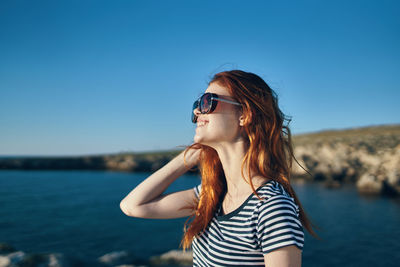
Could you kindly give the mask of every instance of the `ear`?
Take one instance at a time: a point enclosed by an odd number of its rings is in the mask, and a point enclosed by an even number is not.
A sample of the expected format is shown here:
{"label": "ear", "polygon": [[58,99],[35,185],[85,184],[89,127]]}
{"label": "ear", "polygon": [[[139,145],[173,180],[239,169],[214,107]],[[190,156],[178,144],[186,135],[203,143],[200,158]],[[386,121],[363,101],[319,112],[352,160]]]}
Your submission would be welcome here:
{"label": "ear", "polygon": [[239,124],[240,126],[244,126],[244,117],[242,116],[240,116],[239,120]]}
{"label": "ear", "polygon": [[251,123],[251,114],[249,114],[249,117],[248,115],[247,120],[244,115],[241,115],[239,118],[239,125],[242,126],[247,125],[247,124]]}

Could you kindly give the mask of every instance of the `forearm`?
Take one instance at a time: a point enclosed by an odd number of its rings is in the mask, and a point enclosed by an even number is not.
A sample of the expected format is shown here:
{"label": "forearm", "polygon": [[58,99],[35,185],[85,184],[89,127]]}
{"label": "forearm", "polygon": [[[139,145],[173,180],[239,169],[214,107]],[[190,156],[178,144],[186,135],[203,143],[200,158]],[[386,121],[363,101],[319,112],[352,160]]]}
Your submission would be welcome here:
{"label": "forearm", "polygon": [[121,202],[121,204],[131,207],[139,206],[153,200],[162,194],[176,179],[182,175],[188,170],[183,163],[183,154],[181,153],[169,162],[146,179],[133,189]]}

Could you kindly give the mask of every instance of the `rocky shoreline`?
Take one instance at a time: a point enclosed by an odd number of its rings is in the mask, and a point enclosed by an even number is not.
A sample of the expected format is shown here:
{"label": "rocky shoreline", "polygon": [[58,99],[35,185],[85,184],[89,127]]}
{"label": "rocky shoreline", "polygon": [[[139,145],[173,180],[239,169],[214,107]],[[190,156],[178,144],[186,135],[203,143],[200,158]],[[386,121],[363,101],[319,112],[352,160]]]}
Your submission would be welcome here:
{"label": "rocky shoreline", "polygon": [[154,152],[144,153],[132,153],[120,154],[98,155],[91,156],[49,157],[42,156],[40,157],[6,157],[0,158],[0,169],[37,170],[106,170],[132,172],[152,172],[157,170],[166,164],[174,157],[179,154],[182,150],[177,150],[173,151]]}
{"label": "rocky shoreline", "polygon": [[[400,125],[385,125],[379,126],[326,131],[293,136],[294,153],[299,163],[308,170],[309,174],[294,162],[293,167],[293,178],[302,178],[308,182],[317,181],[322,181],[330,188],[340,188],[343,183],[354,183],[361,194],[400,196]],[[132,153],[108,155],[73,157],[20,157],[0,158],[0,169],[37,170],[107,170],[133,172],[154,172],[166,164],[174,157],[182,151],[180,150],[171,151],[144,153]],[[197,174],[199,170],[191,170],[190,174]]]}
{"label": "rocky shoreline", "polygon": [[160,255],[151,257],[150,259],[145,260],[136,258],[133,254],[128,251],[117,251],[108,253],[96,259],[82,259],[59,253],[28,253],[16,250],[15,248],[8,244],[4,243],[0,243],[0,267],[34,267],[38,266],[43,267],[84,267],[88,266],[92,267],[144,267],[161,266],[165,267],[192,266],[193,259],[192,255],[192,251],[172,250]]}
{"label": "rocky shoreline", "polygon": [[300,164],[308,169],[311,174],[311,176],[295,163],[293,167],[293,175],[298,176],[311,181],[324,181],[327,187],[338,188],[345,183],[355,183],[360,194],[366,194],[400,196],[400,125],[390,125],[388,126],[357,128],[343,131],[326,131],[317,133],[298,136],[294,137],[294,153]]}

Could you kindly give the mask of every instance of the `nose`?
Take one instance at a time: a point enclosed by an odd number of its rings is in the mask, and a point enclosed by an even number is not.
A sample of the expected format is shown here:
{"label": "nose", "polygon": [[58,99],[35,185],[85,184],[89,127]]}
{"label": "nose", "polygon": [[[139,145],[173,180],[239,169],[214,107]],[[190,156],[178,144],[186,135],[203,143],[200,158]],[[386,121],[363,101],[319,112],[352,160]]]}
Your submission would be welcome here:
{"label": "nose", "polygon": [[200,113],[201,115],[201,113],[198,108],[197,106],[193,111],[194,115],[198,116]]}
{"label": "nose", "polygon": [[196,123],[198,118],[199,114],[201,114],[201,113],[198,108],[197,106],[193,111],[192,120],[193,123]]}

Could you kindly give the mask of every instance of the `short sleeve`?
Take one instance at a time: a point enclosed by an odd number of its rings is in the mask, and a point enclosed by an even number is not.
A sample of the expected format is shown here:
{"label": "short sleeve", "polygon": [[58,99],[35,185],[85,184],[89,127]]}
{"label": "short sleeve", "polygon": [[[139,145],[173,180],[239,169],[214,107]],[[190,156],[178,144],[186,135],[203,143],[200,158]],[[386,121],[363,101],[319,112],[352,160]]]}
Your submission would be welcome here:
{"label": "short sleeve", "polygon": [[276,249],[287,246],[294,245],[302,250],[304,243],[304,232],[299,217],[299,210],[293,198],[283,195],[275,195],[262,202],[258,210],[257,231],[257,238],[263,254],[266,254]]}
{"label": "short sleeve", "polygon": [[201,182],[200,184],[196,186],[193,188],[196,196],[198,199],[201,191]]}

